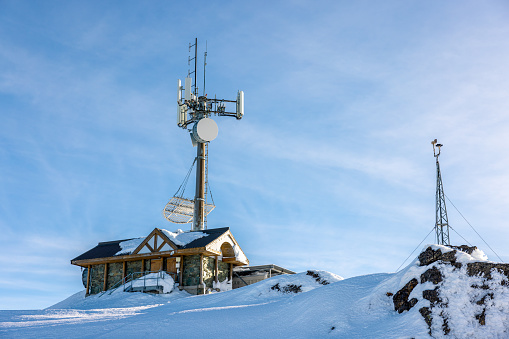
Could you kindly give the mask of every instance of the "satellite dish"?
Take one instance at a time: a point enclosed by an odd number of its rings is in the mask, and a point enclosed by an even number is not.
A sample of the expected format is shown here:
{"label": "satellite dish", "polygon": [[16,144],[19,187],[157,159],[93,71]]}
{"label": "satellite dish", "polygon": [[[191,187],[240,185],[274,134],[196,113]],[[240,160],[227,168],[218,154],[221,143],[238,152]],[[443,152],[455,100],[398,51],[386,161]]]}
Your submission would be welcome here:
{"label": "satellite dish", "polygon": [[193,132],[192,134],[195,140],[201,143],[209,142],[213,140],[217,137],[218,133],[218,127],[214,120],[207,118],[203,118],[196,123],[193,127]]}

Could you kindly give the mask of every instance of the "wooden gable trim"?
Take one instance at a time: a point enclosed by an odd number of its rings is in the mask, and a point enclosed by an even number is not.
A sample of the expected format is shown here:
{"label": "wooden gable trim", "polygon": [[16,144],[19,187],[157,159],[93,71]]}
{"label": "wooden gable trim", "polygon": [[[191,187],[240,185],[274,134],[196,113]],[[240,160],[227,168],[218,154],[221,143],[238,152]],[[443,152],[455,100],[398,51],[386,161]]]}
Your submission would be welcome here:
{"label": "wooden gable trim", "polygon": [[[233,236],[229,229],[219,237],[207,245],[206,246],[206,250],[209,252],[213,253],[217,252],[210,248],[220,242],[224,242],[224,237],[230,237],[235,246],[238,246],[240,250],[244,253],[244,256],[246,256],[247,264],[249,264],[249,260],[236,240]],[[235,257],[230,258],[224,257],[222,261],[227,262],[234,263],[238,265],[246,265],[240,261],[236,261]]]}
{"label": "wooden gable trim", "polygon": [[[145,246],[152,252],[159,252],[163,248],[166,243],[174,250],[178,248],[159,228],[155,228],[145,239],[132,253],[132,255],[138,254]],[[162,240],[162,243],[157,247],[158,240],[157,242],[159,236]],[[154,238],[154,247],[152,247],[149,242]]]}

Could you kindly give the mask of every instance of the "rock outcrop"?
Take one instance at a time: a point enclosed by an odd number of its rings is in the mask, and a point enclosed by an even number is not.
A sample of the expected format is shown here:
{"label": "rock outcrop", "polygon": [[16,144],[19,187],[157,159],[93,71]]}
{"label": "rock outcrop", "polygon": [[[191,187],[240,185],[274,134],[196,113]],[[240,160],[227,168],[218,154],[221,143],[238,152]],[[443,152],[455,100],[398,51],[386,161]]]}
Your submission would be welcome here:
{"label": "rock outcrop", "polygon": [[[483,253],[474,246],[470,247],[465,245],[448,247],[435,245],[426,248],[418,257],[418,269],[414,270],[421,275],[410,279],[403,287],[393,294],[389,291],[386,295],[392,295],[395,312],[402,313],[417,306],[420,313],[429,328],[429,334],[433,336],[447,335],[453,337],[463,337],[455,331],[454,325],[460,322],[472,322],[473,334],[476,328],[483,327],[488,325],[499,326],[499,322],[508,320],[506,315],[509,310],[509,264],[488,262]],[[509,337],[509,324],[505,323],[501,329]]]}

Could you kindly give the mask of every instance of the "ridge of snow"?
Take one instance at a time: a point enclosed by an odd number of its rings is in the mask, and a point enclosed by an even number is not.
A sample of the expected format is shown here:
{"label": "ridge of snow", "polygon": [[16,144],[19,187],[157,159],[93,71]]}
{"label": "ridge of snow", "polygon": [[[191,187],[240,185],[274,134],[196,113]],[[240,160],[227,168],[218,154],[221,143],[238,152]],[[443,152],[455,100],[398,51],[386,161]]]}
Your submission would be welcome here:
{"label": "ridge of snow", "polygon": [[174,232],[169,231],[165,229],[161,229],[162,232],[176,245],[180,246],[184,246],[188,244],[197,239],[208,236],[208,234],[201,232],[184,232],[183,230],[179,229],[178,229]]}

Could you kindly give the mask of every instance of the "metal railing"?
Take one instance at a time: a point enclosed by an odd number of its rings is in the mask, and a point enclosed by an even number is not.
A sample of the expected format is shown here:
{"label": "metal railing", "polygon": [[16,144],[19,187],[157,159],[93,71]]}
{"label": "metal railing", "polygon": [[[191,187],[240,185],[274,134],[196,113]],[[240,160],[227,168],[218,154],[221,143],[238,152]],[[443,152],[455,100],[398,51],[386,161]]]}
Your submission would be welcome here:
{"label": "metal railing", "polygon": [[[123,285],[123,291],[138,291],[144,293],[148,291],[160,290],[160,281],[165,279],[165,274],[170,275],[175,283],[177,274],[175,273],[169,273],[165,271],[144,271],[142,272],[134,272],[129,274],[125,277],[113,285],[111,288],[106,291],[102,292],[99,296],[100,297],[106,293],[110,295],[116,290]],[[133,286],[134,281],[144,281],[142,286]],[[153,273],[157,274],[154,276],[147,276]]]}

